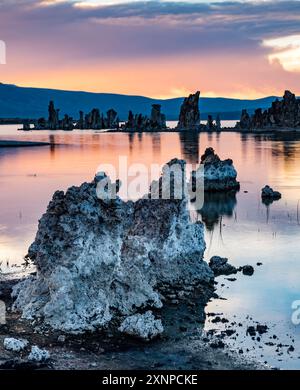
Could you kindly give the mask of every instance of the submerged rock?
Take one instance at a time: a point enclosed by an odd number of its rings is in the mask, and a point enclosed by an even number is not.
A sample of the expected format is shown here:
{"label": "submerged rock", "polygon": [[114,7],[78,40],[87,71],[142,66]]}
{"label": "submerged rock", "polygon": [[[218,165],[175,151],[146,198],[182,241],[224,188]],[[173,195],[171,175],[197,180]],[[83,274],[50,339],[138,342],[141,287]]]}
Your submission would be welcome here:
{"label": "submerged rock", "polygon": [[213,148],[207,148],[201,158],[201,163],[198,169],[192,172],[192,187],[194,191],[196,183],[204,179],[204,191],[229,191],[233,190],[237,191],[240,187],[240,183],[236,180],[237,176],[237,172],[233,165],[233,161],[230,159],[225,160],[221,160],[217,154],[216,155]]}
{"label": "submerged rock", "polygon": [[29,344],[27,340],[23,339],[9,338],[5,338],[3,344],[5,349],[11,351],[15,352],[19,352],[25,349],[28,345]]}
{"label": "submerged rock", "polygon": [[128,317],[120,324],[119,331],[126,334],[148,340],[152,339],[156,337],[160,334],[163,333],[164,329],[161,320],[156,319],[151,311],[147,311],[146,313],[142,314],[136,314]]}
{"label": "submerged rock", "polygon": [[199,130],[201,126],[200,123],[200,116],[199,103],[200,91],[198,91],[194,94],[191,94],[185,98],[181,106],[179,118],[178,123],[176,128],[179,130]]}
{"label": "submerged rock", "polygon": [[[36,264],[37,274],[28,278],[16,286],[13,293],[16,298],[14,308],[21,311],[23,318],[40,320],[44,324],[63,331],[77,333],[96,330],[122,320],[126,317],[154,308],[162,308],[162,288],[169,286],[179,288],[189,286],[193,289],[200,285],[211,284],[213,280],[213,273],[203,259],[205,247],[202,222],[192,223],[187,206],[187,199],[185,195],[180,199],[151,199],[147,196],[135,202],[125,202],[117,196],[113,199],[106,197],[99,199],[97,194],[101,194],[100,187],[106,191],[108,179],[103,173],[96,176],[92,182],[69,188],[65,193],[57,190],[48,206],[46,213],[42,216],[34,243],[29,248],[28,257]],[[165,176],[168,166],[178,165],[181,169],[185,180],[185,165],[184,161],[173,159],[163,170]],[[120,185],[114,185],[117,191]]]}

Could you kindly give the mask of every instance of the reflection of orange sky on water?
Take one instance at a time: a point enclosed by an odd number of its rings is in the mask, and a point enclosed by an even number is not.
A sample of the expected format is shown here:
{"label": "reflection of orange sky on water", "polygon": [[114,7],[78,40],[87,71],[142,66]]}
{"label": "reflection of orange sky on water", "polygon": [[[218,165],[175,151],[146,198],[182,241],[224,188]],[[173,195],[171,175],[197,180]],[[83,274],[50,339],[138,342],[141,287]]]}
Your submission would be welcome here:
{"label": "reflection of orange sky on water", "polygon": [[[78,175],[79,184],[82,179],[89,180],[95,173],[99,164],[105,163],[118,166],[119,156],[128,156],[128,165],[135,163],[142,163],[148,166],[152,163],[162,164],[175,157],[186,159],[188,163],[196,163],[207,146],[212,146],[219,153],[221,158],[232,158],[237,169],[241,181],[255,180],[264,181],[276,181],[276,177],[282,177],[284,181],[288,180],[288,186],[300,186],[299,172],[295,162],[299,157],[300,141],[289,142],[288,146],[282,142],[271,141],[262,145],[260,140],[248,135],[241,135],[237,133],[210,134],[204,133],[194,136],[182,134],[101,134],[59,134],[54,135],[55,142],[61,145],[42,148],[18,149],[12,150],[0,157],[0,174],[4,176],[25,175],[28,181],[27,175],[36,174],[41,177],[45,175],[50,177],[66,175]],[[48,135],[40,134],[26,135],[21,139],[34,139],[49,140]],[[263,169],[257,178],[257,168],[263,164]]]}

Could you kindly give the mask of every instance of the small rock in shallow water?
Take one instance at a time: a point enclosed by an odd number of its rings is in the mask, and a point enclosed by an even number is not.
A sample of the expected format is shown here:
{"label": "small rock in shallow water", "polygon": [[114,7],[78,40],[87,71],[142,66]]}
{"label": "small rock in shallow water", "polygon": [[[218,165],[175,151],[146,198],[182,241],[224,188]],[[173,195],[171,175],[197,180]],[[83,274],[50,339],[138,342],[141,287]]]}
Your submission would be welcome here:
{"label": "small rock in shallow water", "polygon": [[270,186],[266,185],[262,190],[261,196],[263,200],[271,200],[271,201],[275,200],[279,200],[281,197],[281,193],[277,191],[274,191]]}
{"label": "small rock in shallow water", "polygon": [[214,273],[215,276],[226,275],[236,274],[237,272],[237,268],[228,263],[228,259],[227,258],[223,258],[219,256],[214,256],[210,259],[209,264],[209,266]]}
{"label": "small rock in shallow water", "polygon": [[252,276],[254,272],[254,268],[250,265],[244,265],[246,266],[242,266],[241,269],[241,270],[243,274],[248,276]]}

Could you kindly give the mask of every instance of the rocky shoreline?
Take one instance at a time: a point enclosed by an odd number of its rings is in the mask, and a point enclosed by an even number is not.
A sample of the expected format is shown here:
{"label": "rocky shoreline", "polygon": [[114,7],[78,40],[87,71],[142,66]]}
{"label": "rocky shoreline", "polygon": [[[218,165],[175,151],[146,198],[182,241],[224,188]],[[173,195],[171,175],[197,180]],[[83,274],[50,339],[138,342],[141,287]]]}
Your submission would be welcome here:
{"label": "rocky shoreline", "polygon": [[[270,369],[266,365],[247,358],[238,352],[231,351],[224,343],[224,333],[219,337],[203,331],[205,319],[204,309],[208,299],[212,299],[215,294],[212,289],[204,289],[190,296],[189,303],[184,302],[176,303],[168,302],[160,314],[165,326],[165,333],[151,342],[111,331],[88,332],[81,335],[75,335],[49,329],[43,332],[37,331],[34,325],[28,320],[22,319],[20,315],[11,310],[12,305],[11,292],[20,279],[2,280],[0,284],[0,297],[8,306],[6,325],[0,325],[0,369],[17,369],[78,370],[82,369],[95,370],[106,370],[121,369],[125,370],[142,369],[163,369],[208,370],[261,370]],[[7,338],[26,341],[26,346],[21,351],[9,350],[4,347]],[[39,350],[48,352],[48,358],[40,361],[29,358],[33,346],[36,346]],[[228,330],[226,338],[232,336]]]}

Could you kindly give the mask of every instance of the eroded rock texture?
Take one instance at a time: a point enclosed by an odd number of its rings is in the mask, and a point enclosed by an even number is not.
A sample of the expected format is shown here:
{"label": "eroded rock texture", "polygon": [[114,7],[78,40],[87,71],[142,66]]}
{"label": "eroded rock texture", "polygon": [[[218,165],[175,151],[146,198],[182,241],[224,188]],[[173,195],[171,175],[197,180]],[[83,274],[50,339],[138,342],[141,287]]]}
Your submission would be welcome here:
{"label": "eroded rock texture", "polygon": [[216,155],[213,148],[207,148],[201,158],[201,162],[200,166],[197,170],[192,172],[192,187],[195,192],[195,183],[201,181],[201,177],[205,176],[204,177],[204,191],[224,191],[237,190],[241,187],[237,179],[237,172],[233,165],[233,161],[231,159],[221,160],[217,154]]}
{"label": "eroded rock texture", "polygon": [[238,122],[237,127],[241,129],[248,130],[254,129],[293,128],[300,128],[300,99],[297,99],[294,94],[289,91],[285,91],[282,101],[277,99],[273,102],[271,107],[263,112],[260,108],[255,111],[254,115],[250,117],[246,110],[243,110],[240,122]]}
{"label": "eroded rock texture", "polygon": [[198,90],[195,94],[191,94],[186,98],[185,98],[180,111],[179,120],[177,126],[177,130],[200,130],[200,118],[199,101],[200,93]]}
{"label": "eroded rock texture", "polygon": [[[16,299],[14,307],[22,312],[23,317],[29,319],[40,319],[43,324],[68,332],[78,333],[107,326],[114,322],[123,321],[129,316],[162,306],[162,291],[169,287],[209,285],[213,279],[213,273],[202,259],[205,248],[202,223],[191,223],[185,195],[181,200],[149,199],[148,195],[135,202],[126,202],[119,198],[113,199],[103,196],[99,200],[99,186],[105,193],[107,177],[101,172],[92,182],[69,188],[65,193],[59,190],[55,193],[39,223],[38,231],[34,243],[29,247],[28,257],[36,264],[37,274],[20,283],[13,292]],[[172,160],[167,166],[180,165],[185,179],[185,162],[180,160]]]}

